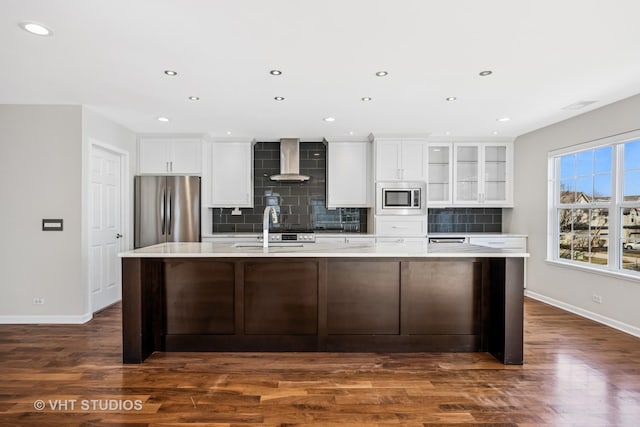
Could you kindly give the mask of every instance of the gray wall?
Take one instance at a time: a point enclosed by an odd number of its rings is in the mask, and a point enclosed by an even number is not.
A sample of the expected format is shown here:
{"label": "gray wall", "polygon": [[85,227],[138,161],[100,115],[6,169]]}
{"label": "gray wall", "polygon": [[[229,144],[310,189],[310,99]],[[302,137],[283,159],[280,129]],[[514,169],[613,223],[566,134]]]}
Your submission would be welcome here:
{"label": "gray wall", "polygon": [[[0,246],[0,267],[2,282],[0,289],[0,316],[23,315],[81,315],[86,313],[85,302],[86,289],[82,272],[81,221],[82,151],[81,106],[22,106],[0,105],[0,180],[2,188],[2,208],[0,212],[0,222],[3,226],[3,242]],[[64,232],[41,232],[42,218],[64,218]],[[32,304],[33,297],[45,298],[45,305],[37,306]]]}
{"label": "gray wall", "polygon": [[[607,276],[555,265],[545,262],[547,245],[547,156],[549,151],[633,130],[640,128],[640,94],[576,117],[521,136],[515,141],[515,209],[505,210],[503,229],[510,232],[527,234],[531,257],[528,262],[527,288],[533,295],[573,311],[610,324],[635,334],[640,334],[640,311],[637,306],[640,299],[640,282]],[[602,296],[603,304],[593,303],[590,297],[594,294]]]}
{"label": "gray wall", "polygon": [[[2,272],[0,290],[0,322],[26,322],[76,323],[90,318],[88,287],[87,244],[87,220],[86,209],[88,173],[88,147],[92,139],[130,152],[132,164],[135,160],[135,134],[93,112],[79,106],[15,105],[0,105],[0,183],[2,198],[0,213],[0,223],[4,225],[2,244],[0,248],[0,268]],[[42,218],[63,218],[64,232],[41,232]],[[45,305],[32,305],[33,297],[45,298]]]}

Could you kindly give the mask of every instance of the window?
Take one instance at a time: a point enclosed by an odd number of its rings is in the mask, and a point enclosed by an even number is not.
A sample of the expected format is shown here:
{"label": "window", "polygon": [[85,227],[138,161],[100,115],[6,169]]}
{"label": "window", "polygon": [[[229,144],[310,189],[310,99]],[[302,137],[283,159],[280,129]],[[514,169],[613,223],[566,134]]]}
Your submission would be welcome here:
{"label": "window", "polygon": [[549,259],[575,265],[640,276],[640,139],[614,141],[609,140],[605,143],[580,147],[572,151],[552,152],[549,157],[550,177],[550,191],[549,228],[550,234]]}

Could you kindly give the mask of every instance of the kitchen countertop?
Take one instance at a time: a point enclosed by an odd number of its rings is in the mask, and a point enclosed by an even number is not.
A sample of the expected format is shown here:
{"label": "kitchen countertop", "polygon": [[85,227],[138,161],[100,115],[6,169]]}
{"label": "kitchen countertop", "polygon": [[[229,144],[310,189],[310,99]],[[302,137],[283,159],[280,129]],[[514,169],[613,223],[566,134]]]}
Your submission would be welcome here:
{"label": "kitchen countertop", "polygon": [[500,258],[519,257],[529,257],[528,253],[512,249],[491,248],[463,243],[452,243],[437,245],[430,245],[418,243],[336,244],[314,243],[302,244],[288,243],[272,244],[266,249],[261,246],[251,246],[247,248],[246,244],[205,243],[164,243],[120,253],[119,257],[128,258],[216,258],[249,257],[265,258],[274,257],[341,258],[411,257],[420,257],[424,258],[433,257],[496,257]]}
{"label": "kitchen countertop", "polygon": [[[528,237],[524,234],[512,233],[478,232],[461,232],[457,233],[451,232],[437,232],[433,233],[429,233],[427,236],[423,236],[425,239],[429,237],[485,237]],[[316,238],[327,237],[373,238],[380,237],[388,238],[391,237],[409,237],[407,236],[396,236],[380,235],[364,233],[334,232],[315,232]],[[202,238],[223,238],[227,239],[240,238],[249,238],[261,236],[263,233],[249,232],[239,232],[237,233],[219,233],[202,235]],[[415,239],[420,237],[411,237]]]}

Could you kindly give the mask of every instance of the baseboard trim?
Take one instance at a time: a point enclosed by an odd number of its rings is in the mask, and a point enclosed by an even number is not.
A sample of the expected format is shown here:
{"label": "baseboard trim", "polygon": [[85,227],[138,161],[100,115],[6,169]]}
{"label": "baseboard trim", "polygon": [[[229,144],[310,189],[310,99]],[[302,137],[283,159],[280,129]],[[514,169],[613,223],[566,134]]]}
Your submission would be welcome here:
{"label": "baseboard trim", "polygon": [[0,315],[0,324],[83,324],[91,320],[93,316],[92,313],[86,313],[82,315]]}
{"label": "baseboard trim", "polygon": [[602,324],[640,338],[640,328],[610,318],[581,308],[537,293],[529,290],[525,290],[525,296],[556,307],[580,316]]}

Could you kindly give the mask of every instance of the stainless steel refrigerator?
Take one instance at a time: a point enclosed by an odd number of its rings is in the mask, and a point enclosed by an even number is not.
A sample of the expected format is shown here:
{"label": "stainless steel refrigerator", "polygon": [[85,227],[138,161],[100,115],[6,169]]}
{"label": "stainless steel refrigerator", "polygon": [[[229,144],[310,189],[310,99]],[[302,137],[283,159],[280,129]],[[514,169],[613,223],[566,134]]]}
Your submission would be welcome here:
{"label": "stainless steel refrigerator", "polygon": [[138,248],[165,242],[201,242],[200,225],[200,202],[201,198],[200,177],[194,176],[134,176],[134,247]]}

